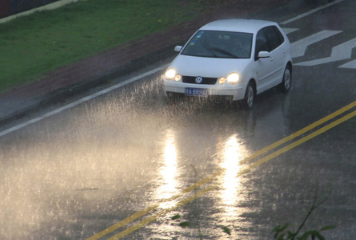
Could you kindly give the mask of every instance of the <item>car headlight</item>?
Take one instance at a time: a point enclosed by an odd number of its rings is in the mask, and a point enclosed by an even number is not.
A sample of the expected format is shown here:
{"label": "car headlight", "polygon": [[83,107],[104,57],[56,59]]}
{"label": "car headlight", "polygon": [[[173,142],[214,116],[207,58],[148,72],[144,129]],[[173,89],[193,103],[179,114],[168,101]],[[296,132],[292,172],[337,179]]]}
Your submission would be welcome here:
{"label": "car headlight", "polygon": [[219,77],[219,82],[220,84],[224,84],[226,82],[226,78],[222,77],[220,79]]}
{"label": "car headlight", "polygon": [[238,73],[232,73],[228,75],[227,80],[230,84],[236,84],[240,79],[240,77]]}
{"label": "car headlight", "polygon": [[172,69],[168,69],[165,73],[166,78],[170,80],[174,79],[176,75],[176,70]]}
{"label": "car headlight", "polygon": [[176,74],[174,78],[174,80],[178,82],[179,81],[183,78],[181,77],[183,76]]}

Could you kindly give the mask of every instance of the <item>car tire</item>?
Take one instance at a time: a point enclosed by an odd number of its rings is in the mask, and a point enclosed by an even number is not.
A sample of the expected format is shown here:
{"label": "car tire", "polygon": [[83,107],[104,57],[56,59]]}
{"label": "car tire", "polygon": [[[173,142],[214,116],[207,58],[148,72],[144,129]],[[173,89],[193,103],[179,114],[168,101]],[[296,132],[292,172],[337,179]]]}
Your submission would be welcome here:
{"label": "car tire", "polygon": [[282,92],[284,93],[288,93],[291,87],[292,81],[292,71],[290,65],[286,65],[288,66],[286,67],[283,75],[283,78],[282,82],[278,85],[278,89]]}
{"label": "car tire", "polygon": [[251,83],[253,82],[249,82],[249,83],[246,88],[244,99],[242,101],[242,105],[245,110],[251,110],[253,107],[256,95],[255,93],[255,89],[253,84]]}

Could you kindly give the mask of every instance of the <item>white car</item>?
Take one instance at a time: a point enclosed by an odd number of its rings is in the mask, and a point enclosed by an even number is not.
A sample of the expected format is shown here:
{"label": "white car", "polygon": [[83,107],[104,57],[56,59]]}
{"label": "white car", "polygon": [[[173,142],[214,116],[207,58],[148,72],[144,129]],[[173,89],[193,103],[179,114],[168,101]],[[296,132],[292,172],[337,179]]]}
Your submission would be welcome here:
{"label": "white car", "polygon": [[175,51],[180,52],[170,65],[163,76],[165,94],[169,99],[177,94],[191,96],[222,96],[228,100],[236,101],[241,100],[245,108],[252,109],[256,95],[276,86],[283,92],[287,92],[291,89],[292,75],[292,61],[290,53],[290,43],[286,35],[276,22],[253,20],[231,19],[229,20],[220,20],[209,23],[199,29],[184,46],[176,46]]}

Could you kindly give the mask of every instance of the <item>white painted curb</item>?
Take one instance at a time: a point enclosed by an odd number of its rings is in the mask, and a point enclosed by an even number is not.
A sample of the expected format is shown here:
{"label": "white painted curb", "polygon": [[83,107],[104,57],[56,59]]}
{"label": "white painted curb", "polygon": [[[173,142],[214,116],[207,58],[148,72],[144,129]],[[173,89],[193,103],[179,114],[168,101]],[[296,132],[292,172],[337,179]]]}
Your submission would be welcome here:
{"label": "white painted curb", "polygon": [[0,24],[8,22],[19,17],[26,16],[39,11],[52,10],[56,9],[68,4],[79,1],[80,0],[59,0],[59,1],[52,3],[36,8],[23,12],[13,15],[0,19]]}

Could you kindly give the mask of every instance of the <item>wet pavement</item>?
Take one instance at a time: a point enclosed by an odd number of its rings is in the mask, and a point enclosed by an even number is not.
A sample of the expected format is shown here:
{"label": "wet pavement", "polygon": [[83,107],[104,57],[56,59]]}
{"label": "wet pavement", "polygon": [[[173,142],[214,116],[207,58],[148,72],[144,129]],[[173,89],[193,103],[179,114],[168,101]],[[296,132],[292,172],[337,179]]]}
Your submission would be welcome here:
{"label": "wet pavement", "polygon": [[[356,57],[351,53],[351,58],[314,66],[294,66],[292,90],[287,96],[273,89],[258,96],[254,110],[246,113],[240,107],[218,102],[207,102],[203,99],[185,99],[172,105],[167,104],[163,96],[160,72],[15,131],[0,138],[1,214],[0,239],[96,239],[108,239],[116,235],[113,239],[272,239],[271,231],[274,226],[290,222],[295,229],[302,220],[313,201],[316,193],[320,198],[330,193],[329,198],[312,215],[306,225],[308,229],[317,228],[327,225],[337,225],[336,229],[325,232],[326,239],[356,239],[355,153],[356,118],[351,117],[337,125],[330,125],[353,113],[356,103],[340,115],[334,112],[354,102],[356,94],[355,69],[338,68]],[[356,3],[345,1],[283,26],[298,29],[288,34],[292,43],[323,30],[337,30],[343,32],[308,47],[304,56],[295,59],[295,64],[330,56],[332,48],[356,37],[356,30],[351,24]],[[276,12],[271,16],[263,18],[280,22],[288,19],[283,12]],[[329,119],[317,126],[311,124],[331,114]],[[307,127],[304,133],[292,135],[289,142],[285,138]],[[107,235],[95,235],[112,226]],[[329,20],[332,16],[338,20],[330,25]],[[223,231],[224,226],[231,231],[231,236]],[[310,135],[319,131],[320,135]],[[285,149],[282,154],[275,154]],[[260,152],[270,146],[264,153]]]}

